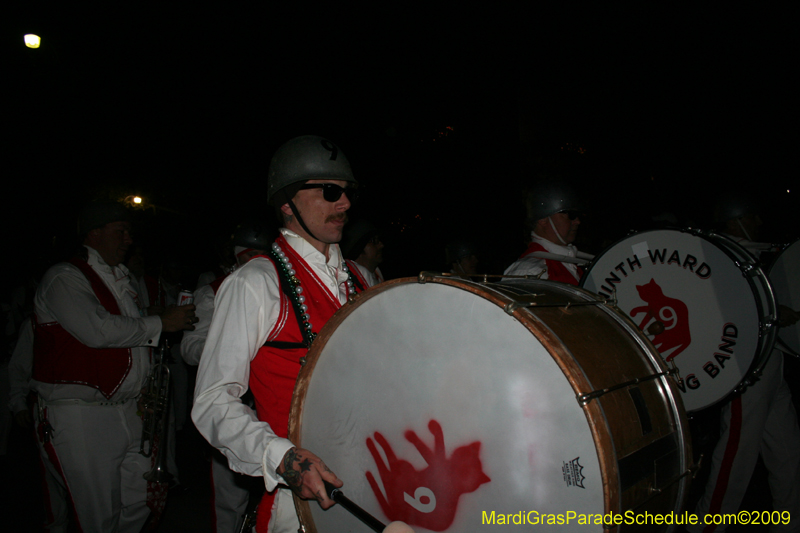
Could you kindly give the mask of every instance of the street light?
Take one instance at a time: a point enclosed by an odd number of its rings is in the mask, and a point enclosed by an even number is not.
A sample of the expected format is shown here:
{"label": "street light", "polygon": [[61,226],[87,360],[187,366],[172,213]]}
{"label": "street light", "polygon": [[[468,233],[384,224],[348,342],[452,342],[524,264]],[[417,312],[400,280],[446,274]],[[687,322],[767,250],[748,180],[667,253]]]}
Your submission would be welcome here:
{"label": "street light", "polygon": [[40,42],[41,40],[39,36],[34,34],[25,34],[24,39],[25,45],[29,48],[35,49],[40,47]]}
{"label": "street light", "polygon": [[130,207],[137,208],[142,208],[147,207],[142,197],[137,195],[128,195],[123,199],[123,203],[124,203]]}

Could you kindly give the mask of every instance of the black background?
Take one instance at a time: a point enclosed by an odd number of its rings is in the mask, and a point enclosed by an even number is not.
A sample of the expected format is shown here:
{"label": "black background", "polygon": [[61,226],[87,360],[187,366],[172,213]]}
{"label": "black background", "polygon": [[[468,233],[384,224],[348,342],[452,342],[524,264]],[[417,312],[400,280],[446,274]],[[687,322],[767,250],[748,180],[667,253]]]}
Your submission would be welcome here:
{"label": "black background", "polygon": [[[791,8],[765,8],[645,6],[627,10],[612,8],[467,6],[457,3],[413,6],[354,8],[338,5],[301,10],[268,3],[48,3],[26,2],[2,8],[3,152],[7,205],[4,222],[14,249],[43,251],[73,238],[76,212],[85,200],[142,194],[152,207],[137,214],[137,239],[163,256],[178,255],[191,265],[191,276],[209,266],[211,245],[245,217],[273,218],[264,201],[266,171],[274,149],[295,135],[318,134],[336,141],[347,156],[366,194],[351,215],[369,218],[384,227],[385,272],[391,277],[444,268],[443,243],[457,237],[472,238],[481,246],[482,271],[499,272],[524,249],[522,192],[541,172],[558,173],[579,187],[590,210],[576,244],[595,254],[630,230],[647,228],[654,213],[673,212],[681,225],[710,227],[714,200],[721,192],[740,187],[761,204],[765,240],[787,242],[799,234],[795,211],[797,138],[796,11]],[[21,36],[30,30],[43,36],[38,50],[24,48]]]}

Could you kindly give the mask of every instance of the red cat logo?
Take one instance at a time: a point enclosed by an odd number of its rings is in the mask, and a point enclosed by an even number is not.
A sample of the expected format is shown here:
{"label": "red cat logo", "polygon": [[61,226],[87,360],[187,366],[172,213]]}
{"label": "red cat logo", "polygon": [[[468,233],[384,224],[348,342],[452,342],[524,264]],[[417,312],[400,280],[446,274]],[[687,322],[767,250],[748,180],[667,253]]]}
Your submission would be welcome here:
{"label": "red cat logo", "polygon": [[405,438],[415,446],[429,466],[419,472],[407,461],[397,458],[388,442],[380,432],[374,433],[375,440],[382,448],[389,464],[385,465],[371,437],[367,439],[367,446],[375,461],[386,493],[384,497],[372,473],[367,471],[366,477],[385,515],[392,521],[403,521],[409,524],[435,531],[444,531],[453,524],[460,496],[476,490],[480,485],[492,481],[483,472],[479,456],[481,443],[477,441],[455,449],[450,458],[446,458],[443,432],[439,423],[432,419],[427,426],[435,439],[433,451],[411,430],[405,432]]}
{"label": "red cat logo", "polygon": [[665,358],[669,362],[688,347],[691,342],[688,313],[688,307],[680,300],[665,296],[661,287],[652,279],[648,283],[636,286],[639,296],[648,304],[631,310],[630,315],[633,319],[638,313],[645,313],[644,317],[639,324],[639,328],[643,330],[656,320],[660,321],[664,327],[664,331],[655,335],[652,340],[654,345]]}

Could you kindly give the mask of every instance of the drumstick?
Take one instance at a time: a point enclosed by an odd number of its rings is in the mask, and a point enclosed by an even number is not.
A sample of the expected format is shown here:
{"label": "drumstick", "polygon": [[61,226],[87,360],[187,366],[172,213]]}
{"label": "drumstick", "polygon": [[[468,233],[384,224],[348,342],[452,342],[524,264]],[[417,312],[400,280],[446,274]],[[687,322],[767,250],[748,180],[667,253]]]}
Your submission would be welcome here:
{"label": "drumstick", "polygon": [[356,517],[368,526],[374,531],[381,533],[385,530],[386,526],[381,522],[345,496],[341,490],[335,487],[327,481],[323,480],[328,497],[332,500],[339,504]]}

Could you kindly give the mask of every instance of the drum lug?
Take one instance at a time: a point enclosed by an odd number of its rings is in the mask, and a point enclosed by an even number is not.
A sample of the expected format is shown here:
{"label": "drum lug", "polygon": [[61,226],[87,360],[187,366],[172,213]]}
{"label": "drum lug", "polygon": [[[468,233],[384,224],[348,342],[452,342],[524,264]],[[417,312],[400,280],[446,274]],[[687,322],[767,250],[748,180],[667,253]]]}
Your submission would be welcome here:
{"label": "drum lug", "polygon": [[582,407],[586,406],[593,399],[598,398],[604,395],[617,390],[639,384],[648,381],[670,375],[671,371],[668,371],[634,379],[627,382],[621,383],[611,387],[577,395],[577,400]]}
{"label": "drum lug", "polygon": [[418,276],[418,283],[424,284],[430,281],[434,281],[435,277],[441,277],[441,273],[434,272],[430,271],[422,271]]}
{"label": "drum lug", "polygon": [[761,270],[757,266],[752,263],[747,262],[745,263],[739,263],[739,266],[742,271],[743,275],[750,277],[755,277],[761,274]]}

